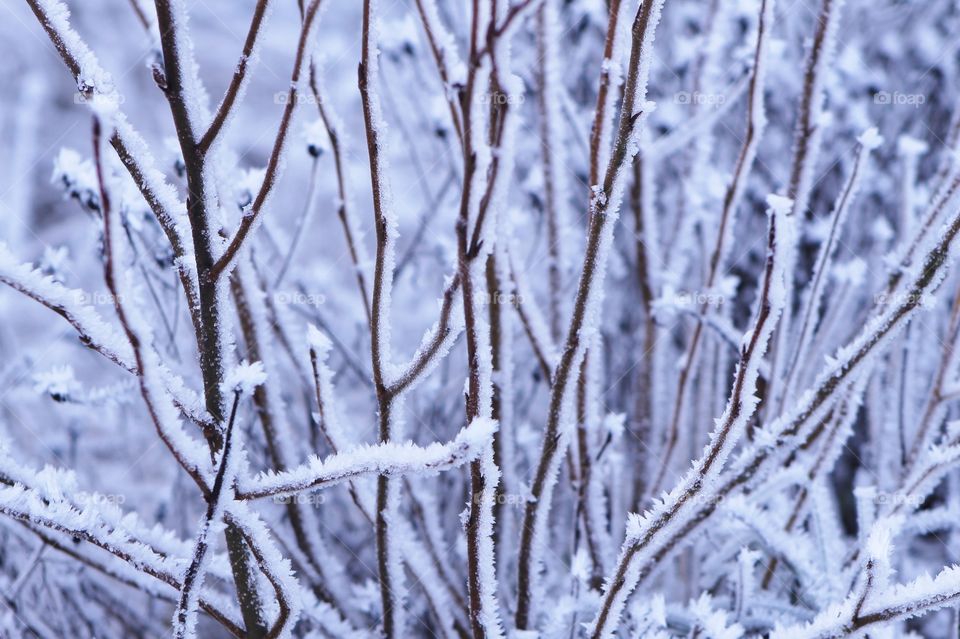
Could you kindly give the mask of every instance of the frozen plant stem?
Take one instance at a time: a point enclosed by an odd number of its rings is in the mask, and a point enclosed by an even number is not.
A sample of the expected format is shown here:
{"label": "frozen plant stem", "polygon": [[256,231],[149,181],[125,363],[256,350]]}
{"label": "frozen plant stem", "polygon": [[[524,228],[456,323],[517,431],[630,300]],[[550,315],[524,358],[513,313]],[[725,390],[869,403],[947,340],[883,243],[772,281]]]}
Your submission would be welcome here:
{"label": "frozen plant stem", "polygon": [[240,401],[240,392],[236,390],[227,424],[217,472],[207,503],[207,509],[196,540],[193,556],[185,574],[174,616],[174,638],[182,639],[195,633],[197,596],[204,580],[204,563],[210,544],[209,534],[215,521],[222,513],[224,506],[224,486],[233,478],[228,476],[233,433],[237,409]]}
{"label": "frozen plant stem", "polygon": [[[302,93],[301,78],[308,60],[311,36],[321,0],[312,0],[305,10],[295,56],[293,69],[279,128],[270,154],[262,183],[253,200],[244,214],[238,227],[222,253],[209,268],[209,276],[214,282],[232,267],[240,252],[248,242],[249,237],[261,220],[261,215],[279,180],[283,157],[294,114]],[[198,147],[195,152],[200,153]]]}
{"label": "frozen plant stem", "polygon": [[[773,0],[762,0],[758,19],[756,46],[753,59],[753,70],[749,86],[746,134],[729,184],[725,192],[716,240],[709,262],[707,275],[704,285],[705,292],[710,293],[714,291],[731,246],[736,216],[766,123],[764,96],[767,45],[771,28]],[[652,481],[650,496],[657,496],[669,475],[673,455],[680,433],[685,406],[688,402],[688,390],[695,372],[701,346],[704,322],[696,322],[681,363],[670,420],[667,425],[664,444],[660,452],[660,463]],[[709,304],[704,303],[699,308],[700,315],[705,315],[711,311]]]}
{"label": "frozen plant stem", "polygon": [[[380,443],[388,443],[394,438],[394,409],[397,396],[389,388],[386,373],[391,349],[389,332],[390,310],[394,260],[392,218],[387,209],[386,182],[381,159],[383,144],[380,135],[382,113],[378,95],[378,63],[372,23],[374,7],[374,0],[364,0],[361,42],[361,60],[358,74],[370,169],[376,239],[376,253],[370,323],[372,367],[378,408],[378,427]],[[377,479],[375,518],[377,558],[382,609],[383,633],[387,639],[404,636],[403,596],[403,577],[398,548],[394,542],[396,523],[399,519],[400,481],[381,474]]]}
{"label": "frozen plant stem", "polygon": [[[216,423],[224,423],[223,399],[220,391],[224,369],[223,357],[224,337],[223,282],[219,280],[215,254],[215,229],[210,227],[214,212],[208,207],[211,201],[204,152],[201,146],[201,133],[197,130],[199,114],[195,113],[200,96],[191,94],[187,84],[194,65],[185,26],[180,24],[181,14],[175,13],[174,0],[156,0],[156,5],[164,64],[162,89],[168,100],[184,162],[187,180],[187,211],[192,232],[198,278],[201,333],[198,340],[206,406]],[[266,634],[267,629],[261,614],[262,604],[256,582],[256,575],[242,536],[237,528],[228,524],[225,533],[239,601],[247,629],[248,639],[258,639]],[[218,433],[210,438],[211,456],[223,449],[223,436]]]}
{"label": "frozen plant stem", "polygon": [[[960,227],[957,85],[949,33],[958,18],[948,2],[859,4],[827,0],[773,28],[773,1],[664,0],[490,0],[339,3],[250,1],[225,5],[213,23],[186,0],[123,0],[117,29],[93,15],[104,0],[25,0],[12,14],[33,12],[78,93],[70,104],[44,85],[51,57],[34,54],[30,30],[12,33],[16,63],[0,108],[10,126],[8,215],[1,216],[0,283],[16,292],[2,299],[0,380],[17,390],[0,412],[0,579],[13,615],[0,615],[0,636],[191,636],[485,639],[608,639],[612,636],[811,637],[938,632],[941,616],[906,620],[957,603],[960,573],[929,541],[958,534],[960,445],[959,281],[948,273]],[[66,110],[94,115],[94,139],[56,152],[46,194],[39,143],[53,134],[71,135]],[[145,50],[147,63],[112,76],[73,26],[89,31],[112,61]],[[357,30],[359,67],[351,71],[336,52],[346,26]],[[868,159],[882,132],[900,142]],[[239,28],[235,46],[223,41],[223,27]],[[863,136],[864,112],[880,126]]]}
{"label": "frozen plant stem", "polygon": [[555,49],[560,43],[553,40],[557,30],[555,0],[544,0],[537,12],[538,96],[538,104],[540,123],[540,141],[543,170],[544,215],[546,220],[548,251],[549,303],[549,321],[551,337],[555,343],[561,339],[561,310],[560,297],[563,284],[561,274],[562,257],[560,251],[562,246],[560,204],[565,200],[557,173],[564,165],[564,159],[561,153],[562,145],[556,120],[558,115],[557,105],[560,101],[559,72]]}
{"label": "frozen plant stem", "polygon": [[[787,211],[792,203],[784,198],[770,196],[770,216],[764,276],[754,323],[741,342],[739,359],[730,397],[702,456],[661,505],[645,515],[650,518],[646,528],[641,529],[647,537],[634,538],[639,532],[629,532],[613,574],[605,583],[601,607],[591,627],[590,637],[600,639],[611,636],[611,624],[615,624],[629,593],[648,572],[637,570],[631,565],[647,538],[664,529],[684,505],[701,490],[714,483],[725,461],[745,431],[745,426],[757,407],[755,392],[760,363],[768,342],[785,304],[784,287],[786,256],[793,250],[794,232]],[[669,543],[663,552],[676,545]]]}
{"label": "frozen plant stem", "polygon": [[361,246],[356,239],[350,210],[348,206],[348,198],[344,165],[340,134],[334,122],[330,108],[326,105],[320,91],[315,62],[311,58],[309,82],[312,94],[317,105],[319,114],[329,138],[336,172],[338,200],[337,205],[337,214],[343,229],[352,264],[356,272],[357,284],[368,326],[372,322],[369,294],[361,258]]}
{"label": "frozen plant stem", "polygon": [[[813,37],[806,55],[803,78],[803,85],[794,134],[794,145],[787,194],[794,202],[793,214],[803,219],[808,219],[808,207],[814,185],[814,177],[820,155],[825,123],[823,119],[825,86],[835,51],[842,8],[845,0],[823,0],[816,19]],[[793,319],[792,312],[788,312],[781,323],[771,356],[773,374],[769,391],[770,402],[765,410],[772,412],[775,407],[783,412],[789,389],[780,379],[786,377],[780,373],[788,363],[789,354],[785,343],[791,332]],[[789,297],[793,298],[795,282],[793,277],[786,282]],[[791,271],[795,262],[794,256],[791,260]]]}
{"label": "frozen plant stem", "polygon": [[530,628],[533,621],[533,594],[546,533],[543,529],[549,512],[560,459],[568,442],[569,432],[571,388],[596,325],[600,291],[606,267],[606,256],[623,193],[624,172],[636,152],[636,129],[641,124],[648,79],[652,46],[663,0],[643,0],[632,23],[630,58],[615,145],[602,184],[598,185],[590,200],[587,246],[574,304],[573,314],[564,343],[564,348],[553,380],[542,447],[531,485],[531,499],[525,504],[518,561],[518,590],[515,623],[517,628],[523,630]]}

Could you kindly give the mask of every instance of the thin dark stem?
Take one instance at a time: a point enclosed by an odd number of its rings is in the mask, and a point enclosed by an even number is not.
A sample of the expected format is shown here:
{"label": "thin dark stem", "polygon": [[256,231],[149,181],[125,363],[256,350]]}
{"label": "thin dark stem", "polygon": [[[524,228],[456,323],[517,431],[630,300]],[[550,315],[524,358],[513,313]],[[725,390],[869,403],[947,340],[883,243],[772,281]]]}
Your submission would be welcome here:
{"label": "thin dark stem", "polygon": [[227,470],[232,450],[232,436],[241,394],[235,391],[229,418],[226,425],[220,461],[211,492],[207,499],[207,507],[190,564],[186,570],[175,613],[175,638],[180,639],[193,632],[188,626],[189,608],[193,590],[201,584],[203,579],[202,566],[209,547],[209,532],[217,513],[223,506],[224,490],[226,483]]}
{"label": "thin dark stem", "polygon": [[[557,88],[552,85],[555,79],[551,73],[554,63],[551,58],[555,53],[551,50],[560,43],[547,40],[553,34],[547,29],[548,11],[546,4],[542,4],[537,13],[537,42],[538,64],[536,71],[539,87],[537,103],[540,121],[540,148],[543,167],[544,190],[543,191],[547,233],[549,298],[548,303],[551,338],[557,343],[561,338],[561,309],[560,298],[562,286],[560,247],[561,243],[558,204],[563,199],[561,194],[555,193],[556,179],[553,158],[558,140],[554,139],[554,131],[551,119],[551,105],[547,102],[554,97],[553,93]],[[618,4],[620,0],[614,0],[612,4]]]}
{"label": "thin dark stem", "polygon": [[370,302],[365,278],[359,256],[359,244],[354,235],[347,203],[346,178],[339,132],[333,124],[332,118],[325,107],[324,99],[320,93],[315,64],[311,58],[309,75],[310,87],[322,121],[329,138],[337,177],[338,201],[337,212],[347,244],[352,264],[355,271],[358,287],[367,321],[368,328],[372,321]]}
{"label": "thin dark stem", "polygon": [[[771,26],[766,19],[766,0],[761,3],[756,44],[753,59],[753,70],[748,92],[746,132],[737,160],[731,180],[725,192],[716,239],[709,261],[704,290],[711,291],[717,282],[721,267],[730,248],[730,229],[733,225],[745,185],[751,171],[762,131],[764,118],[763,85],[763,51]],[[687,403],[688,388],[694,377],[703,334],[703,322],[698,322],[695,326],[683,357],[670,418],[666,432],[666,440],[660,453],[660,463],[651,485],[650,494],[658,494],[669,474],[672,456],[679,438],[684,407]],[[702,304],[700,309],[701,315],[710,312],[709,304]]]}
{"label": "thin dark stem", "polygon": [[648,211],[644,210],[645,202],[652,202],[652,197],[643,191],[651,187],[650,181],[645,181],[645,172],[650,170],[641,151],[635,159],[633,167],[633,181],[630,193],[631,208],[634,215],[636,263],[636,278],[640,293],[643,327],[642,355],[637,367],[635,413],[633,421],[633,448],[637,456],[637,466],[631,503],[639,507],[647,491],[646,481],[649,476],[649,448],[653,443],[651,439],[654,400],[652,387],[657,330],[653,309],[654,291],[652,280],[653,265],[648,247],[651,237],[647,222]]}
{"label": "thin dark stem", "polygon": [[273,288],[279,288],[287,272],[295,254],[301,238],[304,228],[314,206],[314,195],[316,191],[317,176],[318,170],[318,158],[314,157],[312,161],[309,181],[303,208],[297,219],[293,237],[285,255],[281,266],[274,281]]}
{"label": "thin dark stem", "polygon": [[205,156],[219,136],[226,122],[235,108],[236,101],[244,84],[251,59],[261,31],[268,6],[270,0],[258,0],[243,47],[241,54],[225,94],[209,127],[198,143],[200,153]]}
{"label": "thin dark stem", "polygon": [[[220,384],[223,378],[222,343],[223,320],[215,266],[213,230],[210,225],[212,211],[208,210],[209,187],[204,157],[199,147],[199,132],[194,129],[185,74],[190,73],[189,53],[180,49],[187,36],[184,27],[176,21],[171,0],[156,0],[164,64],[163,90],[168,100],[186,170],[187,182],[187,209],[192,232],[199,286],[199,308],[201,331],[198,342],[207,409],[217,422],[223,423],[224,409]],[[256,575],[242,537],[235,527],[228,525],[225,534],[239,602],[247,629],[248,639],[260,639],[266,632]],[[211,457],[223,447],[222,435],[218,433],[209,439]]]}
{"label": "thin dark stem", "polygon": [[[444,52],[438,43],[434,25],[431,21],[431,17],[427,12],[422,0],[416,0],[417,9],[426,34],[429,46],[440,77],[444,92],[450,88],[450,74],[444,56]],[[452,122],[461,146],[464,144],[464,132],[457,106],[454,100],[448,98],[447,102]]]}
{"label": "thin dark stem", "polygon": [[[389,224],[383,203],[383,190],[386,178],[382,173],[380,152],[382,145],[379,128],[374,119],[379,116],[379,104],[375,93],[378,87],[372,86],[376,79],[373,45],[371,39],[371,0],[364,0],[361,42],[361,60],[358,71],[358,78],[367,144],[370,170],[376,239],[376,254],[370,324],[372,368],[378,407],[378,433],[381,444],[392,440],[392,417],[394,398],[387,385],[385,367],[390,347],[382,337],[389,328],[383,325],[388,321],[388,297],[393,278],[392,263],[388,264],[388,253],[392,251]],[[375,530],[380,591],[381,595],[383,633],[387,639],[393,639],[403,634],[401,618],[403,611],[395,608],[399,585],[394,583],[392,566],[398,563],[398,558],[393,556],[398,550],[391,540],[390,512],[396,509],[391,503],[391,493],[395,494],[398,488],[385,474],[377,478]]]}
{"label": "thin dark stem", "polygon": [[264,205],[272,193],[280,175],[281,160],[296,107],[299,101],[301,76],[305,61],[308,54],[307,50],[314,20],[320,5],[320,0],[312,0],[305,11],[285,105],[276,137],[267,165],[263,182],[250,207],[245,213],[238,228],[221,256],[212,267],[210,277],[215,281],[231,266],[261,216]]}
{"label": "thin dark stem", "polygon": [[639,7],[632,26],[632,44],[616,142],[599,194],[591,198],[586,251],[575,299],[573,314],[567,333],[563,352],[554,377],[542,447],[531,486],[532,499],[525,506],[521,534],[518,573],[518,594],[515,621],[518,630],[530,629],[532,621],[532,597],[537,568],[533,545],[536,528],[540,526],[550,505],[541,499],[555,473],[554,459],[561,453],[560,421],[572,375],[578,369],[584,355],[584,349],[581,344],[588,303],[596,285],[596,271],[606,267],[600,264],[600,245],[611,218],[608,208],[612,203],[613,187],[624,163],[630,160],[628,148],[641,114],[635,111],[639,89],[645,90],[646,77],[640,78],[641,56],[648,55],[656,20],[653,12],[660,7],[657,0],[646,0]]}
{"label": "thin dark stem", "polygon": [[93,119],[93,153],[100,195],[100,205],[104,226],[104,278],[113,300],[115,310],[126,337],[133,351],[142,396],[161,439],[181,466],[191,477],[204,494],[208,495],[208,486],[201,470],[185,456],[183,452],[176,447],[164,428],[147,381],[147,376],[140,338],[131,325],[125,308],[116,277],[115,249],[113,229],[113,213],[110,195],[106,186],[101,155],[101,124],[98,118]]}

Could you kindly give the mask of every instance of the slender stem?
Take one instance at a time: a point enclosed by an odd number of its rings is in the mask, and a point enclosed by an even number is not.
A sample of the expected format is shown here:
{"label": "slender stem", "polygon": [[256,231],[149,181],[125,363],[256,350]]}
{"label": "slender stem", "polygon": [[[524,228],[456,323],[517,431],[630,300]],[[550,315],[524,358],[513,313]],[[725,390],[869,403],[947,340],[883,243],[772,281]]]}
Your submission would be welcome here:
{"label": "slender stem", "polygon": [[[191,108],[192,100],[197,97],[189,94],[187,74],[192,73],[193,66],[184,25],[177,21],[171,0],[156,0],[164,64],[164,79],[163,88],[168,100],[186,170],[187,182],[187,210],[192,232],[199,286],[199,309],[201,332],[199,338],[200,362],[207,408],[216,421],[222,423],[224,416],[223,399],[220,387],[224,371],[223,355],[224,351],[223,316],[221,305],[221,287],[216,279],[213,230],[210,225],[212,211],[208,208],[209,188],[204,157],[199,145]],[[228,525],[225,534],[239,602],[247,629],[248,639],[260,639],[267,631],[262,615],[263,608],[253,566],[241,534],[235,527]],[[210,438],[211,456],[223,447],[222,434]]]}
{"label": "slender stem", "polygon": [[291,79],[281,120],[265,172],[264,180],[253,201],[241,220],[240,224],[223,253],[212,267],[209,277],[215,281],[231,266],[249,236],[259,221],[264,207],[280,177],[281,163],[295,109],[300,100],[300,82],[315,17],[317,15],[321,0],[312,0],[304,14]]}
{"label": "slender stem", "polygon": [[[731,245],[733,226],[765,125],[764,87],[766,58],[765,50],[771,27],[766,9],[768,0],[764,0],[761,5],[748,99],[746,131],[731,180],[725,192],[716,239],[709,261],[706,279],[704,283],[705,291],[710,292],[716,284]],[[666,441],[660,453],[660,464],[653,478],[650,494],[658,494],[669,474],[673,454],[679,437],[688,390],[693,379],[702,341],[703,323],[698,321],[694,328],[682,360],[670,419],[667,425]],[[700,309],[700,314],[706,314],[711,310],[705,302]]]}
{"label": "slender stem", "polygon": [[[561,338],[561,310],[560,299],[562,287],[561,264],[561,243],[559,205],[565,198],[557,191],[560,184],[557,180],[556,172],[560,167],[554,167],[554,156],[561,151],[561,142],[556,134],[556,123],[552,121],[559,87],[555,86],[557,73],[554,48],[560,44],[549,40],[555,32],[555,20],[553,0],[544,0],[537,12],[537,65],[536,74],[539,87],[537,100],[540,122],[540,148],[543,170],[544,213],[546,218],[548,258],[548,307],[551,338],[557,343]],[[619,0],[614,0],[613,4],[619,4]]]}
{"label": "slender stem", "polygon": [[[426,34],[429,46],[441,80],[444,93],[448,95],[452,92],[450,72],[448,68],[446,56],[454,54],[447,50],[440,44],[439,36],[443,28],[434,12],[427,9],[433,9],[432,5],[425,5],[424,0],[416,0],[417,9]],[[451,97],[446,99],[452,122],[458,138],[462,146],[464,142],[464,136],[463,127],[456,103]]]}
{"label": "slender stem", "polygon": [[663,0],[644,0],[638,9],[632,27],[632,44],[616,143],[601,187],[591,199],[586,250],[574,304],[573,314],[567,333],[563,352],[554,376],[542,446],[531,486],[532,499],[526,503],[521,533],[518,573],[518,594],[515,621],[518,630],[530,629],[532,622],[532,598],[539,557],[533,546],[537,530],[544,525],[552,496],[552,487],[558,467],[558,455],[563,452],[564,433],[560,432],[561,423],[565,418],[567,399],[572,374],[577,372],[593,330],[585,324],[588,307],[594,296],[597,283],[606,267],[605,261],[601,261],[601,245],[608,236],[619,205],[615,199],[621,195],[622,168],[632,157],[631,141],[635,138],[635,128],[641,114],[635,110],[644,101],[649,70],[647,59]]}
{"label": "slender stem", "polygon": [[200,153],[206,155],[210,148],[218,138],[225,124],[234,110],[237,99],[244,85],[250,63],[261,32],[268,6],[270,0],[258,0],[251,21],[241,54],[225,94],[210,125],[198,143]]}
{"label": "slender stem", "polygon": [[[602,606],[593,627],[593,638],[607,637],[622,607],[625,595],[650,576],[652,569],[694,532],[710,520],[720,503],[735,491],[782,462],[782,457],[807,440],[805,433],[837,400],[837,395],[850,385],[870,360],[869,356],[891,343],[890,336],[916,313],[923,298],[941,282],[954,241],[960,230],[960,214],[955,214],[938,241],[926,255],[923,268],[912,283],[902,301],[883,315],[870,332],[860,336],[842,350],[843,357],[825,369],[809,392],[803,395],[805,401],[768,428],[775,441],[745,451],[737,465],[708,485],[703,475],[695,475],[658,510],[639,535],[626,541],[615,573],[608,578]],[[677,527],[670,527],[673,522],[681,522]]]}
{"label": "slender stem", "polygon": [[196,541],[191,561],[185,573],[178,601],[174,615],[175,623],[174,636],[179,639],[193,634],[195,620],[191,621],[194,593],[202,585],[204,574],[203,565],[209,546],[209,533],[215,519],[224,507],[224,489],[227,483],[227,470],[230,463],[232,436],[241,393],[237,391],[234,396],[229,418],[226,425],[220,461],[211,492],[207,500],[207,506],[200,532]]}
{"label": "slender stem", "polygon": [[348,207],[348,197],[339,131],[334,125],[332,115],[326,107],[325,102],[321,94],[314,61],[311,59],[309,77],[311,90],[318,108],[319,114],[329,138],[336,172],[338,193],[337,212],[344,233],[353,267],[356,273],[356,278],[368,326],[369,327],[372,321],[369,297],[367,290],[367,286],[360,257],[360,245],[355,237]]}
{"label": "slender stem", "polygon": [[647,178],[652,169],[650,160],[644,157],[642,150],[635,159],[633,166],[634,171],[630,194],[631,207],[634,215],[636,263],[636,276],[640,295],[643,318],[643,352],[637,365],[635,414],[633,421],[633,448],[637,456],[637,465],[631,503],[638,507],[647,492],[648,464],[650,460],[648,450],[654,444],[651,440],[653,417],[654,391],[652,387],[657,333],[657,329],[653,311],[654,289],[652,278],[653,266],[650,253],[654,235],[649,223],[653,218],[652,211],[647,210],[653,203],[652,194],[648,193],[653,181]]}
{"label": "slender stem", "polygon": [[315,198],[318,168],[318,158],[314,157],[312,161],[308,189],[304,201],[303,209],[297,219],[294,234],[273,284],[274,289],[278,288],[282,283],[285,276],[294,257],[302,235],[306,223],[315,204]]}

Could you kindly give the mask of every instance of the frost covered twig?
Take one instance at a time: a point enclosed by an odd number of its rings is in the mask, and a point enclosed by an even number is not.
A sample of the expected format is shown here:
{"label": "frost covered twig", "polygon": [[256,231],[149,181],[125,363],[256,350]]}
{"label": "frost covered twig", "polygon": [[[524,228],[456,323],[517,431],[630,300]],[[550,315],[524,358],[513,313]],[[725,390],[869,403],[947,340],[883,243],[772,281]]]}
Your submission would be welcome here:
{"label": "frost covered twig", "polygon": [[231,118],[231,113],[247,82],[247,74],[251,63],[255,58],[258,45],[268,8],[269,0],[258,0],[251,18],[250,27],[246,36],[241,54],[228,87],[211,123],[198,142],[199,149],[202,154],[206,154],[216,140],[227,122]]}
{"label": "frost covered twig", "polygon": [[814,270],[813,278],[807,293],[795,349],[789,363],[784,370],[787,375],[783,391],[783,398],[790,398],[792,383],[797,373],[800,355],[807,351],[815,325],[815,317],[819,314],[823,289],[826,283],[825,277],[839,241],[839,235],[844,226],[853,199],[857,193],[868,154],[882,142],[876,129],[870,128],[861,136],[856,157],[850,174],[835,205],[831,218],[828,238],[821,247]]}
{"label": "frost covered twig", "polygon": [[[226,247],[211,268],[210,277],[216,279],[229,269],[244,245],[247,237],[255,228],[260,219],[261,213],[277,182],[281,168],[282,157],[286,147],[291,123],[301,92],[301,76],[308,61],[308,49],[313,28],[320,4],[320,0],[313,0],[306,7],[296,53],[284,110],[278,130],[261,185],[250,205],[249,211],[245,211],[240,223]],[[202,142],[195,143],[202,147]]]}
{"label": "frost covered twig", "polygon": [[[612,579],[607,579],[602,605],[592,625],[591,634],[595,639],[610,636],[610,631],[625,603],[625,597],[648,572],[643,565],[645,548],[658,536],[668,537],[658,552],[667,553],[679,540],[668,536],[684,533],[684,523],[677,526],[671,520],[689,517],[680,511],[690,503],[715,508],[717,504],[709,504],[710,495],[698,494],[715,486],[723,465],[744,433],[747,422],[756,410],[758,402],[755,391],[760,361],[786,302],[785,295],[786,262],[795,242],[793,222],[788,213],[793,201],[777,196],[769,196],[770,215],[766,263],[762,289],[754,323],[741,342],[740,359],[727,406],[710,437],[710,443],[678,486],[661,501],[643,518],[637,517],[630,527]],[[697,517],[686,519],[690,523],[698,523]]]}
{"label": "frost covered twig", "polygon": [[433,473],[453,468],[473,460],[488,443],[495,430],[495,423],[479,419],[463,430],[448,444],[435,443],[428,447],[388,442],[341,452],[325,459],[315,458],[303,466],[279,473],[273,473],[242,482],[237,495],[237,499],[257,499],[269,496],[285,496],[308,490],[324,488],[370,475],[398,476],[419,473]]}
{"label": "frost covered twig", "polygon": [[[747,96],[748,101],[746,134],[729,184],[725,192],[722,209],[716,235],[716,242],[710,257],[707,274],[704,284],[705,290],[710,291],[717,285],[720,273],[731,247],[731,242],[736,216],[767,120],[764,101],[765,80],[769,41],[773,17],[773,0],[762,0],[757,25],[757,34],[752,73]],[[696,323],[680,368],[673,408],[667,425],[666,440],[661,451],[659,464],[652,483],[651,494],[656,495],[668,473],[674,449],[678,440],[683,410],[687,402],[687,391],[700,349],[703,323]],[[704,305],[701,309],[701,314],[707,312],[708,308]]]}
{"label": "frost covered twig", "polygon": [[[9,147],[0,232],[0,591],[2,636],[184,636],[398,638],[800,637],[942,635],[958,618],[954,556],[960,500],[959,278],[952,269],[960,227],[956,15],[953,0],[820,1],[814,12],[761,0],[498,0],[332,3],[227,2],[213,14],[185,0],[134,0],[105,22],[108,0],[28,0],[12,4],[0,37],[14,45],[0,62],[0,120]],[[42,148],[64,139],[51,171]],[[21,15],[38,19],[33,29],[16,29]],[[75,124],[93,116],[93,157],[87,128]],[[617,229],[624,198],[631,213]]]}
{"label": "frost covered twig", "polygon": [[530,620],[534,583],[539,569],[540,555],[545,540],[541,528],[549,511],[561,452],[569,434],[571,384],[583,358],[591,331],[596,329],[600,290],[606,267],[606,259],[624,188],[625,170],[636,151],[637,126],[641,126],[650,66],[651,50],[663,0],[645,0],[638,9],[632,25],[630,58],[616,140],[602,184],[598,185],[590,200],[587,246],[574,305],[573,315],[565,340],[564,349],[553,380],[547,424],[544,430],[543,444],[531,486],[533,498],[525,505],[518,562],[518,595],[515,622],[518,628],[527,630]]}
{"label": "frost covered twig", "polygon": [[241,395],[239,391],[235,393],[230,415],[224,435],[224,441],[217,470],[207,503],[207,509],[197,537],[191,561],[183,577],[183,582],[174,615],[174,636],[179,639],[195,635],[196,613],[199,590],[203,583],[208,550],[210,545],[210,533],[213,526],[223,515],[225,503],[225,487],[227,488],[226,495],[229,495],[229,486],[234,480],[234,471],[229,470],[234,463],[232,444],[235,418]]}

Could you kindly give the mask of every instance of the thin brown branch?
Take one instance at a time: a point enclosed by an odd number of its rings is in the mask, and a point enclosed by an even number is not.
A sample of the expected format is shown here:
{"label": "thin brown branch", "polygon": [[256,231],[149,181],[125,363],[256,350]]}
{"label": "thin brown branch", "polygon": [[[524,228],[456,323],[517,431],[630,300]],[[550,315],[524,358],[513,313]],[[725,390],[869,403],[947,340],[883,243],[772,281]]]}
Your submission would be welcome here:
{"label": "thin brown branch", "polygon": [[235,108],[237,99],[245,82],[249,66],[264,22],[269,0],[259,0],[255,7],[243,48],[229,85],[208,129],[203,135],[198,144],[199,150],[202,155],[206,155],[212,145],[216,141]]}
{"label": "thin brown branch", "polygon": [[295,109],[300,100],[301,76],[308,54],[307,50],[314,22],[321,0],[312,0],[305,11],[295,57],[294,66],[280,124],[267,165],[263,182],[252,203],[249,210],[245,212],[238,228],[233,235],[223,253],[211,268],[210,277],[215,281],[232,265],[260,218],[264,205],[272,193],[280,175],[281,160],[286,143]]}
{"label": "thin brown branch", "polygon": [[522,630],[530,629],[532,621],[532,596],[539,558],[534,548],[535,530],[544,524],[552,496],[552,487],[557,469],[556,457],[562,452],[561,443],[566,441],[560,432],[561,412],[565,410],[566,399],[572,375],[578,370],[585,353],[587,331],[581,330],[586,318],[587,308],[596,287],[597,273],[607,266],[600,261],[601,243],[609,231],[619,202],[613,202],[615,180],[620,180],[623,166],[632,159],[631,142],[635,137],[645,95],[649,68],[642,59],[650,55],[654,31],[659,18],[660,0],[645,0],[638,9],[632,27],[632,44],[616,142],[601,186],[591,199],[586,250],[575,299],[573,314],[566,336],[563,352],[554,376],[542,446],[531,486],[532,499],[525,506],[521,535],[518,572],[518,595],[515,619],[516,627]]}

